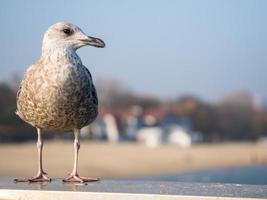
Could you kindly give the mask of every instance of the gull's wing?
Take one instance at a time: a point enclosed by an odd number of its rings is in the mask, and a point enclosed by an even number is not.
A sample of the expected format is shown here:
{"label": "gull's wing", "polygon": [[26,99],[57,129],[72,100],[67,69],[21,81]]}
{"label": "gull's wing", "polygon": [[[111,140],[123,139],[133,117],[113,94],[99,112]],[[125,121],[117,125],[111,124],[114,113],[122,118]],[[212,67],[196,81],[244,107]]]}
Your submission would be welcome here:
{"label": "gull's wing", "polygon": [[93,103],[97,105],[98,105],[98,99],[96,90],[94,85],[93,82],[91,74],[87,67],[86,67],[83,65],[82,64],[83,69],[86,73],[90,80],[91,84],[91,95],[93,99]]}
{"label": "gull's wing", "polygon": [[21,92],[21,87],[22,89],[21,83],[17,92],[16,99],[17,101],[19,97],[19,96]]}

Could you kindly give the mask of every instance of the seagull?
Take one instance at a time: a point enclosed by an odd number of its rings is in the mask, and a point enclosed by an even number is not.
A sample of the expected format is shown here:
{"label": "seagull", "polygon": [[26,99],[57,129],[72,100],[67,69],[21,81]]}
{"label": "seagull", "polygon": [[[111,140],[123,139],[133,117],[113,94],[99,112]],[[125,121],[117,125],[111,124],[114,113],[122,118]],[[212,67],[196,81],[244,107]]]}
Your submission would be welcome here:
{"label": "seagull", "polygon": [[78,155],[80,147],[79,137],[81,128],[88,125],[94,121],[98,114],[98,102],[97,93],[90,72],[83,64],[79,56],[77,55],[76,50],[83,46],[90,45],[95,47],[104,48],[105,44],[101,39],[88,36],[76,25],[66,22],[59,22],[49,27],[44,35],[41,56],[39,60],[28,68],[20,85],[17,95],[17,109],[16,114],[23,120],[37,129],[38,171],[36,176],[30,178],[18,179],[14,180],[18,182],[50,182],[51,180],[43,169],[42,153],[43,147],[43,143],[42,134],[44,130],[57,131],[57,132],[72,131],[74,134],[74,164],[73,169],[67,178],[63,179],[63,182],[72,183],[83,183],[100,180],[97,178],[80,177],[77,171],[78,159]]}

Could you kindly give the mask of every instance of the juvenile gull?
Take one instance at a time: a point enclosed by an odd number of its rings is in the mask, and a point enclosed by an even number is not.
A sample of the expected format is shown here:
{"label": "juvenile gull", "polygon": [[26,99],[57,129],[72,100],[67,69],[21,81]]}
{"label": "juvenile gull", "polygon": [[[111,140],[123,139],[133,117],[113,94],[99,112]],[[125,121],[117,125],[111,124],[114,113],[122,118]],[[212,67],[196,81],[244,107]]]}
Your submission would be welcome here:
{"label": "juvenile gull", "polygon": [[94,86],[90,72],[83,64],[76,52],[77,49],[86,45],[89,45],[102,48],[105,47],[105,43],[100,39],[88,36],[78,27],[70,23],[62,22],[51,25],[44,35],[43,41],[42,52],[40,59],[28,68],[22,81],[17,96],[17,113],[21,119],[35,127],[36,127],[38,135],[37,145],[38,153],[38,172],[36,176],[30,178],[20,179],[16,179],[16,181],[29,182],[42,182],[51,180],[43,170],[42,161],[42,151],[43,147],[42,130],[63,131],[73,131],[74,135],[74,166],[72,171],[67,178],[63,179],[64,182],[82,182],[97,181],[97,178],[90,178],[80,177],[77,172],[78,154],[80,146],[79,137],[80,129],[94,121],[98,113],[98,102],[96,90]]}

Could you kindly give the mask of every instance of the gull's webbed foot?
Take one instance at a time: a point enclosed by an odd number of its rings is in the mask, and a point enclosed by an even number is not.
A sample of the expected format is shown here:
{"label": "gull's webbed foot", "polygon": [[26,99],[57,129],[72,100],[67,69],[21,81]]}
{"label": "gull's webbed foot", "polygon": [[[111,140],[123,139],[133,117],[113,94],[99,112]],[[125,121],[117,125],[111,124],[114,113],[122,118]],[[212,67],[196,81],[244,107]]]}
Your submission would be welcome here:
{"label": "gull's webbed foot", "polygon": [[64,183],[82,183],[95,182],[101,180],[98,178],[93,178],[85,177],[81,177],[77,174],[70,174],[70,176],[64,179],[63,180]]}
{"label": "gull's webbed foot", "polygon": [[51,178],[49,178],[45,172],[41,172],[43,173],[40,173],[33,177],[29,178],[18,179],[14,179],[15,182],[30,182],[28,183],[35,182],[51,182]]}

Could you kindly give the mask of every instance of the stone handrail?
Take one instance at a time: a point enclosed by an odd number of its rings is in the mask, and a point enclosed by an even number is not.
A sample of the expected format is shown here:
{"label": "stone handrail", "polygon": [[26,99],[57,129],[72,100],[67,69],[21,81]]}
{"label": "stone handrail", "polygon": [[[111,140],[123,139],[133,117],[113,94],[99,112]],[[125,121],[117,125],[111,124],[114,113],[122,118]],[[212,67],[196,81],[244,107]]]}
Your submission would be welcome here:
{"label": "stone handrail", "polygon": [[60,179],[55,179],[50,183],[33,183],[29,184],[25,183],[14,183],[10,177],[2,177],[0,180],[0,200],[32,200],[36,199],[41,200],[53,199],[66,200],[86,200],[90,199],[99,200],[143,200],[175,200],[173,199],[182,200],[191,200],[195,199],[206,200],[227,200],[250,199],[267,199],[267,185],[251,185],[229,184],[196,183],[150,181],[118,180],[104,180],[86,185],[63,184]]}

